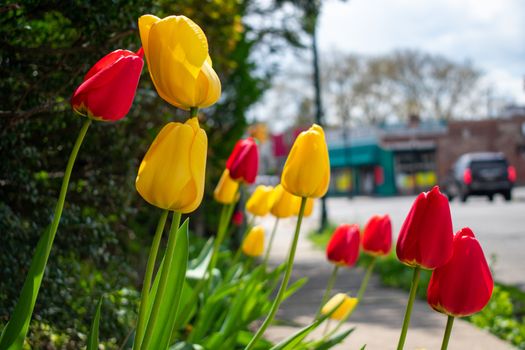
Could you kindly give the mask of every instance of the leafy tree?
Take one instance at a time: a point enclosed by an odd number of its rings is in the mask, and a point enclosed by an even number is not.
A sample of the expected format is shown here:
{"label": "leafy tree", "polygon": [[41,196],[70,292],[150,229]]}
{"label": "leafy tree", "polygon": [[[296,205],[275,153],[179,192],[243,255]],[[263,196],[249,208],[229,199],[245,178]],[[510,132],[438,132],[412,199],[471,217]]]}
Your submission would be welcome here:
{"label": "leafy tree", "polygon": [[[202,113],[202,126],[207,129],[209,141],[207,192],[203,204],[193,221],[195,231],[206,234],[208,225],[215,227],[215,208],[210,193],[234,143],[244,132],[246,125],[245,113],[267,87],[273,67],[259,67],[254,51],[275,51],[276,47],[287,42],[284,29],[279,26],[251,26],[245,18],[262,14],[254,2],[230,0],[216,1],[181,0],[176,2],[161,0],[115,0],[110,3],[80,0],[66,1],[5,1],[0,8],[0,119],[0,258],[0,325],[6,322],[15,303],[38,238],[51,219],[66,160],[81,124],[81,117],[74,115],[69,106],[70,96],[91,65],[108,52],[120,48],[136,50],[140,47],[136,18],[149,12],[160,17],[172,14],[185,14],[201,26],[206,33],[210,44],[210,55],[223,84],[223,97],[218,104]],[[159,211],[146,204],[135,192],[134,183],[137,167],[154,136],[167,121],[183,120],[188,116],[157,97],[145,67],[133,108],[125,119],[114,124],[95,123],[86,137],[75,166],[64,212],[35,311],[31,337],[33,348],[45,347],[51,331],[65,336],[64,346],[77,348],[93,314],[96,300],[103,293],[109,293],[101,326],[101,337],[113,344],[120,342],[128,335],[136,301],[136,282],[141,275],[147,249]]]}

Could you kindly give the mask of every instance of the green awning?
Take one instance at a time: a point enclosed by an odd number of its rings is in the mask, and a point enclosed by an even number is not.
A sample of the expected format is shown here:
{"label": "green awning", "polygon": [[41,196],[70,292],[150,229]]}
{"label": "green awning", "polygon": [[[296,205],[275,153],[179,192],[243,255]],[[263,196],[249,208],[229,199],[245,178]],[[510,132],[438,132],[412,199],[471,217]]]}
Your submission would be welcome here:
{"label": "green awning", "polygon": [[349,147],[337,147],[329,148],[329,153],[330,163],[332,167],[358,166],[380,164],[380,147],[375,144],[371,145],[357,145]]}

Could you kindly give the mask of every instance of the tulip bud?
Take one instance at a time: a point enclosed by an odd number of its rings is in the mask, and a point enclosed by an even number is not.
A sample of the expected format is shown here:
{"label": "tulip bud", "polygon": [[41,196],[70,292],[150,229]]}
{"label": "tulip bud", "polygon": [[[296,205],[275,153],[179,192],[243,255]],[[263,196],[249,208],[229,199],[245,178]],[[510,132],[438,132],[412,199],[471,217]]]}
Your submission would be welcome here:
{"label": "tulip bud", "polygon": [[116,121],[122,119],[130,110],[135,94],[140,77],[143,65],[143,59],[139,55],[127,50],[116,50],[103,57],[87,72],[82,83],[75,91],[72,97],[71,102],[73,110],[79,114],[96,120],[109,121]]}
{"label": "tulip bud", "polygon": [[264,238],[265,240],[264,228],[261,226],[254,226],[249,232],[245,238],[242,244],[242,250],[245,255],[253,257],[257,257],[262,255],[264,250]]}
{"label": "tulip bud", "polygon": [[197,118],[191,118],[185,124],[170,122],[162,129],[149,148],[140,166],[136,180],[136,188],[139,193],[147,202],[160,208],[187,213],[194,211],[201,203],[204,189],[205,171],[207,148],[207,137],[205,131],[200,128]]}
{"label": "tulip bud", "polygon": [[435,186],[431,191],[422,193],[416,199],[407,217],[404,222],[399,235],[396,248],[398,259],[405,264],[411,266],[420,266],[427,269],[433,269],[443,265],[450,259],[452,252],[452,241],[453,237],[451,217],[449,205],[447,198],[439,191],[439,187]]}
{"label": "tulip bud", "polygon": [[270,186],[258,185],[248,200],[246,204],[246,210],[255,216],[264,216],[268,214],[273,204],[274,200],[274,188]]}
{"label": "tulip bud", "polygon": [[453,239],[453,251],[451,259],[444,265],[437,268],[433,271],[427,292],[427,300],[430,306],[437,311],[451,316],[460,317],[471,315],[482,310],[488,303],[492,294],[494,284],[493,279],[482,249],[473,232],[468,228],[464,228],[456,233]]}
{"label": "tulip bud", "polygon": [[359,256],[360,234],[358,225],[354,224],[342,224],[335,230],[327,246],[326,252],[327,258],[332,263],[343,266],[352,267],[356,262]]}
{"label": "tulip bud", "polygon": [[327,147],[323,129],[318,125],[314,124],[310,129],[301,133],[295,141],[284,166],[281,181],[284,188],[289,192],[300,197],[321,197],[325,195],[328,189],[330,176],[330,167]]}
{"label": "tulip bud", "polygon": [[388,255],[391,249],[392,243],[392,227],[390,218],[388,215],[380,216],[375,214],[368,222],[365,227],[362,239],[362,243],[363,251],[369,254],[377,256],[382,255]]}
{"label": "tulip bud", "polygon": [[278,218],[287,218],[292,216],[296,214],[300,205],[300,198],[289,193],[279,184],[274,189],[274,201],[273,205],[270,210],[271,214]]}
{"label": "tulip bud", "polygon": [[169,103],[179,108],[187,110],[193,107],[203,108],[213,105],[219,98],[221,94],[221,86],[219,78],[213,69],[211,60],[208,53],[208,43],[205,35],[201,28],[186,16],[171,16],[161,19],[152,15],[145,15],[140,17],[138,23],[141,39],[151,78],[159,95]]}
{"label": "tulip bud", "polygon": [[243,222],[244,218],[244,215],[242,211],[241,210],[237,210],[233,213],[232,217],[231,222],[232,220],[233,225],[237,226],[241,226]]}
{"label": "tulip bud", "polygon": [[329,314],[333,309],[337,307],[337,309],[332,313],[330,317],[331,319],[340,320],[346,319],[354,310],[358,302],[358,298],[352,298],[347,295],[343,293],[338,293],[331,298],[322,308],[321,313],[324,315]]}
{"label": "tulip bud", "polygon": [[214,199],[218,202],[224,204],[230,204],[236,201],[239,197],[238,193],[239,183],[233,180],[229,175],[229,170],[225,169],[223,172],[221,177],[214,191]]}
{"label": "tulip bud", "polygon": [[254,183],[258,172],[258,162],[259,158],[257,145],[253,138],[249,137],[249,138],[239,140],[236,144],[226,163],[226,168],[229,169],[231,178],[238,181],[243,181],[249,184]]}

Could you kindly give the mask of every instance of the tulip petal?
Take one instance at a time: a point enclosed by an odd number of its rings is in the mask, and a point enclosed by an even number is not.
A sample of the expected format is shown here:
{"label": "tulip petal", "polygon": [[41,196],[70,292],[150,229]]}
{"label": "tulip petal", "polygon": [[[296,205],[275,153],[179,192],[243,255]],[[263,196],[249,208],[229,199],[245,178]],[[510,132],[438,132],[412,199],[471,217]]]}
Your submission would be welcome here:
{"label": "tulip petal", "polygon": [[217,74],[213,69],[210,63],[206,61],[203,65],[198,77],[196,87],[195,86],[196,105],[197,105],[203,108],[211,106],[217,102],[221,95],[221,85],[220,80]]}
{"label": "tulip petal", "polygon": [[139,18],[138,23],[139,31],[143,49],[148,63],[149,65],[149,36],[150,30],[153,24],[161,20],[159,18],[153,15],[144,15]]}
{"label": "tulip petal", "polygon": [[330,167],[329,163],[328,152],[323,129],[315,123],[310,129],[300,134],[296,140],[288,157],[285,164],[282,175],[282,184],[287,191],[299,197],[322,197],[327,192],[330,178]]}
{"label": "tulip petal", "polygon": [[492,294],[494,284],[490,270],[485,258],[482,248],[472,232],[469,228],[464,228],[454,236],[452,258],[444,265],[434,270],[428,287],[427,296],[427,300],[430,306],[438,311],[449,315],[458,317],[467,316],[482,310],[489,301]]}
{"label": "tulip petal", "polygon": [[[121,119],[128,113],[133,101],[140,77],[143,65],[143,60],[135,54],[119,57],[114,63],[107,65],[96,73],[88,72],[89,78],[80,85],[74,93],[71,102],[74,110],[81,115],[86,115],[91,118],[108,121],[115,121]],[[104,65],[115,57],[112,52],[110,60],[103,62]]]}

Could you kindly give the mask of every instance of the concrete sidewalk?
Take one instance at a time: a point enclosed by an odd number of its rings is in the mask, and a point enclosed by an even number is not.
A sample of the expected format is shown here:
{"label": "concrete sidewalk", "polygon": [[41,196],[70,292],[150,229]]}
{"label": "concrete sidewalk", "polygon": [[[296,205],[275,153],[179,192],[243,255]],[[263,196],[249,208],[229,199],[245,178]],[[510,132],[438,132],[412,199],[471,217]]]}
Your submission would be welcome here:
{"label": "concrete sidewalk", "polygon": [[[357,327],[343,344],[339,345],[333,349],[359,349],[366,344],[366,350],[383,350],[396,348],[408,296],[407,292],[381,286],[377,278],[372,276],[365,296],[345,327]],[[299,291],[282,305],[277,316],[278,319],[295,326],[271,326],[264,336],[273,341],[282,340],[303,326],[311,322],[316,312],[332,268],[325,258],[324,252],[316,249],[306,237],[308,232],[314,228],[318,221],[316,217],[304,219],[295,261],[292,280],[305,276],[310,279]],[[405,350],[425,349],[429,350],[440,348],[446,320],[445,316],[430,309],[426,302],[417,300],[414,305],[411,322],[405,346]],[[490,334],[477,328],[462,320],[456,319],[448,349],[453,350],[485,350],[514,349],[512,346]],[[295,219],[281,220],[275,239],[270,260],[272,264],[278,264],[284,261],[288,251],[295,225]],[[355,296],[365,271],[357,269],[340,269],[334,292],[350,292]],[[270,232],[274,218],[266,218],[261,224]],[[323,324],[317,331],[317,336],[322,334]]]}

